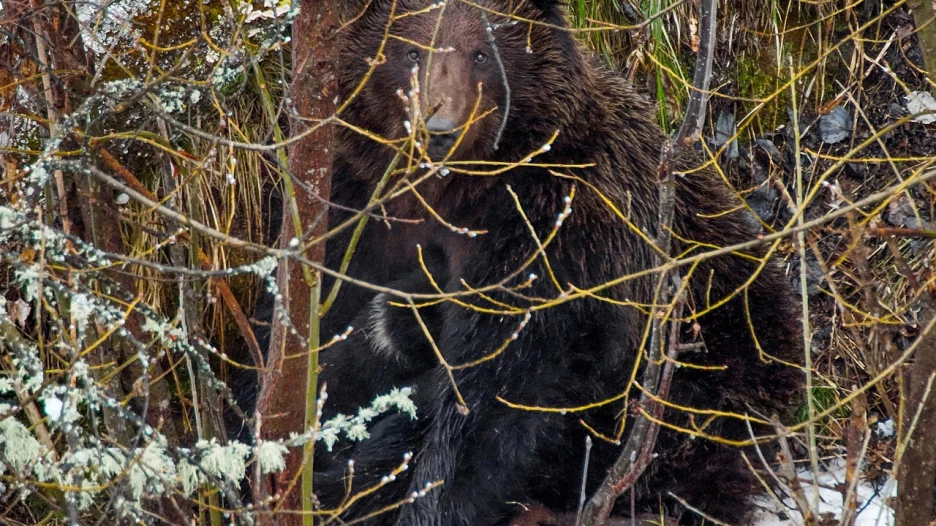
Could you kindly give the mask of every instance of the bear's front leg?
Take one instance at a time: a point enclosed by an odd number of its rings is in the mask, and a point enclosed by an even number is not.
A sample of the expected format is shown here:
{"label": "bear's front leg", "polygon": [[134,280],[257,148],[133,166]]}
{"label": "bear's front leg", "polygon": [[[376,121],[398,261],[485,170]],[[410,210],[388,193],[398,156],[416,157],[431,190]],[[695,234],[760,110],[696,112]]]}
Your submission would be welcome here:
{"label": "bear's front leg", "polygon": [[[326,416],[338,413],[353,414],[361,407],[367,406],[377,396],[386,394],[393,389],[409,386],[417,376],[432,370],[437,360],[428,339],[406,300],[388,292],[382,292],[373,296],[355,316],[350,323],[352,330],[345,339],[320,352],[321,369],[319,382],[327,384],[329,397],[324,409]],[[408,293],[431,294],[437,292],[422,270],[418,268],[385,286],[385,288]],[[437,304],[419,308],[420,317],[431,333],[439,333],[442,314]],[[437,270],[435,275],[446,276]]]}
{"label": "bear's front leg", "polygon": [[[537,488],[555,482],[552,467],[560,463],[561,451],[571,452],[560,444],[570,437],[569,430],[565,428],[565,417],[513,410],[496,402],[473,406],[467,415],[460,409],[453,391],[449,390],[439,398],[421,449],[414,458],[415,469],[411,479],[411,494],[418,494],[428,483],[443,482],[442,486],[432,490],[402,509],[398,524],[402,526],[491,526],[505,524],[524,510],[523,504],[530,501]],[[435,381],[449,382],[440,370]],[[471,397],[470,393],[463,392],[463,396]]]}
{"label": "bear's front leg", "polygon": [[[439,347],[452,370],[441,364],[425,380],[430,385],[417,385],[417,389],[430,396],[421,396],[421,417],[429,420],[420,449],[416,451],[410,492],[419,495],[427,483],[443,482],[442,486],[430,491],[402,509],[398,524],[408,526],[490,526],[507,523],[523,510],[522,504],[543,494],[544,488],[575,498],[581,465],[569,462],[569,455],[579,456],[577,449],[582,443],[582,429],[573,415],[516,409],[498,400],[498,396],[536,406],[562,406],[572,403],[572,395],[585,390],[573,364],[582,351],[573,344],[581,336],[568,329],[571,312],[565,306],[533,315],[526,329],[518,331],[520,319],[479,313],[449,304]],[[497,355],[497,350],[506,340],[512,342]],[[457,367],[471,362],[471,367]],[[598,350],[589,346],[589,353]]]}

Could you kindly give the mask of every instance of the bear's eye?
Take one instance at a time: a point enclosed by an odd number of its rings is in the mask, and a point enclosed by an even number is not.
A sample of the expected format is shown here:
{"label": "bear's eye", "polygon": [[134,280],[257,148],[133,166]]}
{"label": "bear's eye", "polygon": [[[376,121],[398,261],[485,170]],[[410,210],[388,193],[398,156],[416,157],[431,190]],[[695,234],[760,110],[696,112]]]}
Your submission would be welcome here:
{"label": "bear's eye", "polygon": [[420,55],[418,51],[414,49],[415,50],[410,50],[407,54],[407,56],[410,60],[414,62],[418,62],[420,58]]}
{"label": "bear's eye", "polygon": [[480,64],[485,63],[488,59],[488,55],[483,52],[480,52],[480,51],[475,53],[474,58],[474,62],[478,64]]}

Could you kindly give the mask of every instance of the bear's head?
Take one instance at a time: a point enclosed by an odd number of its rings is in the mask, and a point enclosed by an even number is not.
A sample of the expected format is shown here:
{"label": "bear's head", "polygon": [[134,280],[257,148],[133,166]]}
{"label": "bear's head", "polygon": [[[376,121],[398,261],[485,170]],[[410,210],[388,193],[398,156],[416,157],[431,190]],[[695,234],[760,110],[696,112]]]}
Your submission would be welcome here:
{"label": "bear's head", "polygon": [[348,29],[342,59],[342,93],[357,97],[347,120],[384,138],[396,140],[407,136],[412,126],[423,132],[416,138],[427,145],[428,156],[437,161],[446,158],[488,160],[505,151],[512,157],[524,156],[540,147],[562,125],[576,103],[572,78],[580,78],[582,56],[566,28],[560,2],[551,0],[371,0]]}

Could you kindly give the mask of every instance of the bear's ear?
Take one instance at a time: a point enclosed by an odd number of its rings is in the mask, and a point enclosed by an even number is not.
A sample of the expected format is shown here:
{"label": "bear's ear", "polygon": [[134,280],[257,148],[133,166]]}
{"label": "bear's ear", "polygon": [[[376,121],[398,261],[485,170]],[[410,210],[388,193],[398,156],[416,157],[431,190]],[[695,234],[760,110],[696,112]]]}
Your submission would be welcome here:
{"label": "bear's ear", "polygon": [[568,2],[564,0],[531,0],[531,4],[542,12],[542,16],[543,20],[559,25],[564,25],[564,18],[563,9]]}
{"label": "bear's ear", "polygon": [[557,0],[531,0],[533,4],[540,9],[544,11],[555,9],[560,7],[564,2]]}
{"label": "bear's ear", "polygon": [[389,6],[390,2],[385,0],[345,0],[339,3],[342,9],[342,15],[345,17],[350,18],[360,14],[365,10],[374,10],[384,7],[384,3]]}

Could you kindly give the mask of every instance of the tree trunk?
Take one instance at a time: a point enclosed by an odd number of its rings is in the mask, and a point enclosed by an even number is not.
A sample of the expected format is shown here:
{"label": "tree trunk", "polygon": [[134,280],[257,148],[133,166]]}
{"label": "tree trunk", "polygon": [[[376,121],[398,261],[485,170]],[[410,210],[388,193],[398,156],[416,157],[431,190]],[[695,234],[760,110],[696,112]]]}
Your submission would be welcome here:
{"label": "tree trunk", "polygon": [[[904,375],[904,393],[901,432],[899,444],[903,444],[907,433],[912,432],[903,452],[898,451],[898,493],[897,526],[929,526],[934,518],[933,505],[934,480],[936,476],[936,395],[932,379],[936,371],[936,330],[919,336],[923,339]],[[924,291],[924,306],[921,310],[921,326],[925,325],[936,313],[933,299]]]}
{"label": "tree trunk", "polygon": [[[927,76],[932,82],[936,83],[936,4],[930,0],[909,2],[913,15],[920,47],[924,62],[923,67],[927,72]],[[936,93],[936,88],[930,91]]]}
{"label": "tree trunk", "polygon": [[[285,325],[274,321],[266,370],[261,374],[261,390],[257,407],[258,414],[264,415],[262,433],[265,438],[283,438],[294,432],[302,432],[312,423],[309,415],[314,416],[314,401],[317,355],[307,354],[318,345],[311,317],[318,316],[318,299],[312,295],[317,274],[294,261],[282,261],[276,279],[283,298],[283,309],[302,338],[291,337]],[[333,114],[338,93],[337,72],[338,49],[336,35],[339,24],[339,4],[333,0],[306,0],[292,30],[293,72],[290,95],[296,117],[291,120],[291,135],[296,136]],[[308,240],[323,235],[327,230],[326,199],[330,196],[332,156],[334,149],[335,127],[326,124],[290,148],[288,166],[290,173],[302,185],[287,185],[281,241],[286,248],[292,238]],[[301,510],[304,499],[307,507],[311,504],[310,486],[300,493],[297,481],[304,464],[311,461],[310,448],[305,451],[291,451],[284,474],[266,479],[264,493],[281,496],[280,509]],[[324,261],[324,244],[317,244],[304,254],[315,263]],[[302,524],[302,515],[291,514],[278,517],[279,524]]]}

